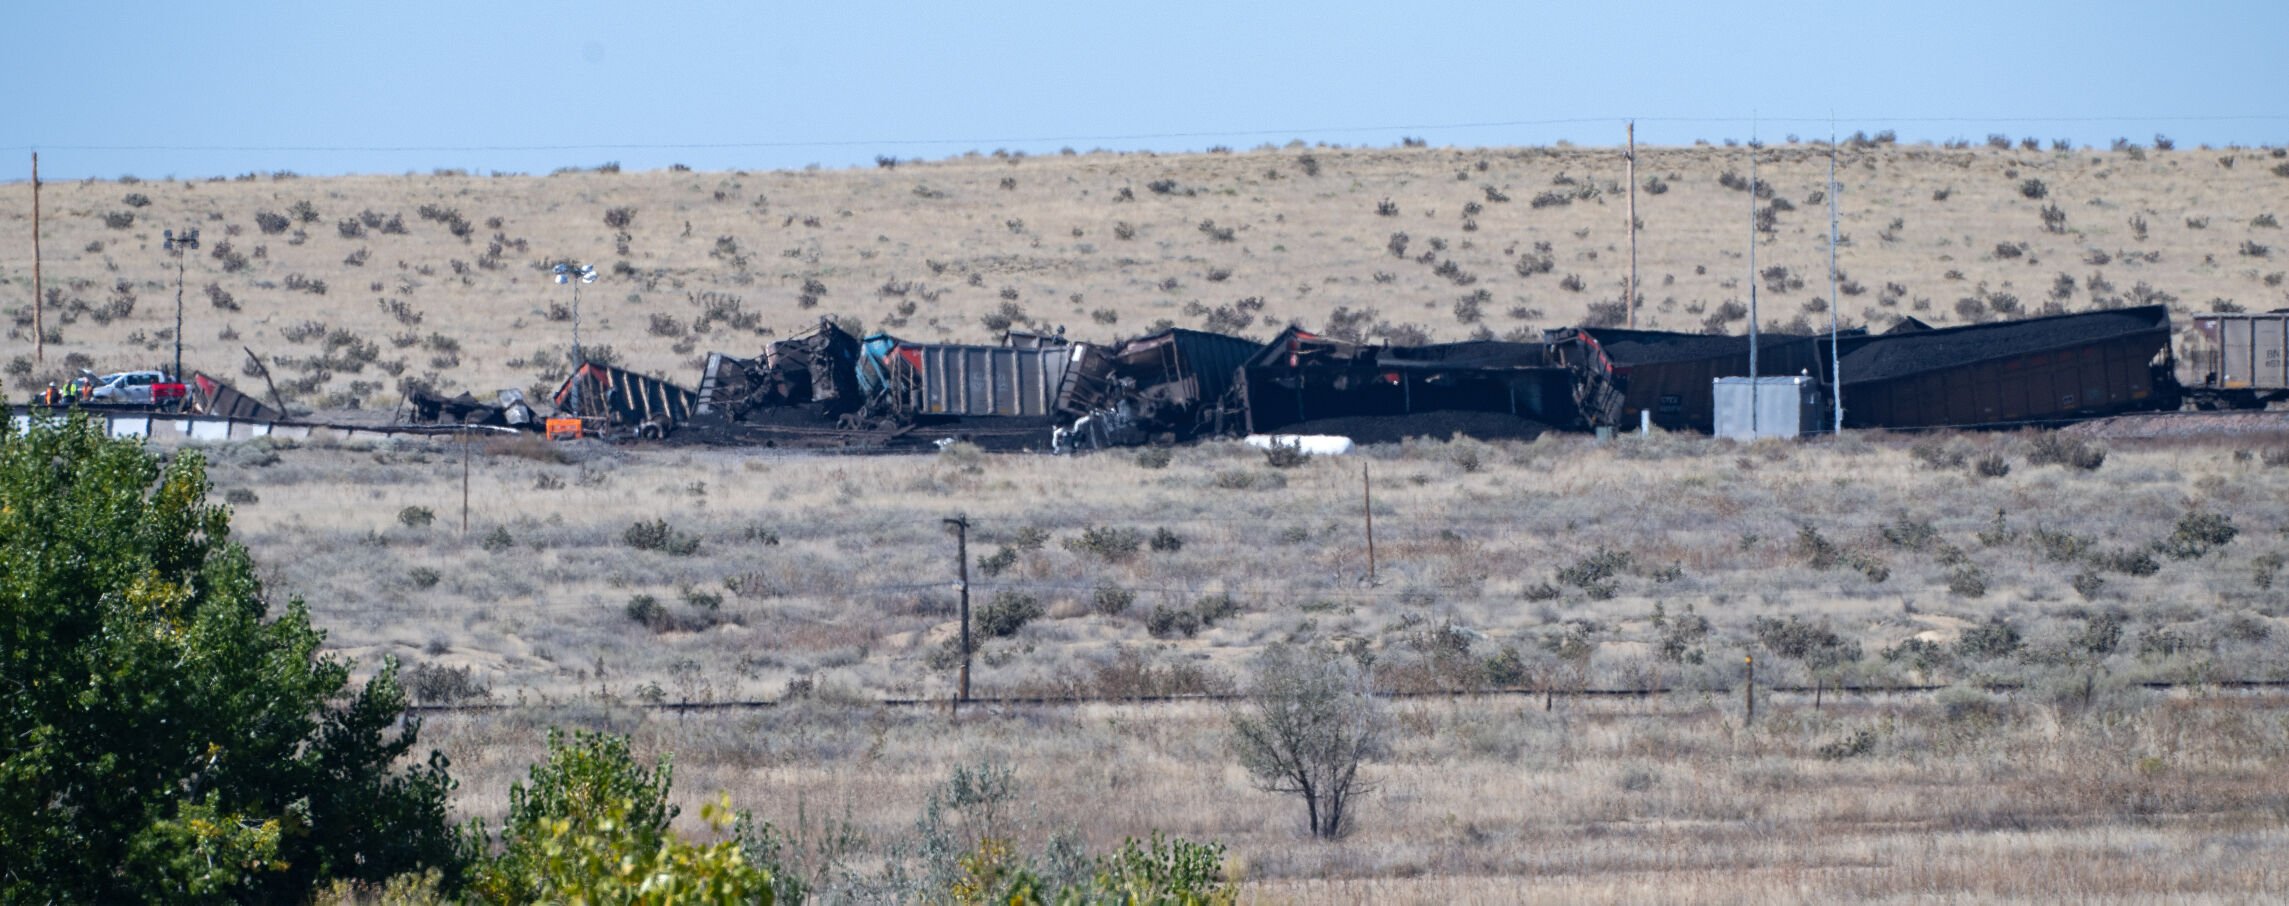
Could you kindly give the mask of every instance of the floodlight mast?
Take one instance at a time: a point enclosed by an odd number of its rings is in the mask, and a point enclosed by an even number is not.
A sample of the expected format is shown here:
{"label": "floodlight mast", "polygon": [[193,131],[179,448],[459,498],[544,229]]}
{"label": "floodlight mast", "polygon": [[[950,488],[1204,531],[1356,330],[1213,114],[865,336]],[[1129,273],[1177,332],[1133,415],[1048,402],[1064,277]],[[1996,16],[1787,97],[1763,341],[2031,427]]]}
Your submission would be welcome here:
{"label": "floodlight mast", "polygon": [[586,363],[580,338],[579,288],[581,284],[592,284],[598,279],[593,265],[583,264],[558,263],[552,270],[554,281],[559,284],[571,284],[573,294],[572,317],[573,367],[576,371]]}
{"label": "floodlight mast", "polygon": [[179,382],[183,380],[182,361],[182,342],[184,322],[185,251],[199,248],[197,228],[191,228],[180,237],[171,229],[163,230],[163,247],[176,261],[178,273],[176,320],[174,335],[174,363],[172,379]]}

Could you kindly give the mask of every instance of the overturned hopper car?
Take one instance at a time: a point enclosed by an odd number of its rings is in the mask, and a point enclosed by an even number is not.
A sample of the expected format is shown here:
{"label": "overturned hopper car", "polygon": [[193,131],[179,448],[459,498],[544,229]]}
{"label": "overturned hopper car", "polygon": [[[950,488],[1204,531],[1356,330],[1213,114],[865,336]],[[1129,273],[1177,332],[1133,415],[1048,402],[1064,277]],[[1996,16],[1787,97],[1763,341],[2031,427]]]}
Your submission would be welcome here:
{"label": "overturned hopper car", "polygon": [[[1714,379],[1750,376],[1750,337],[1609,328],[1576,328],[1551,331],[1546,337],[1556,355],[1577,372],[1574,389],[1586,419],[1591,425],[1635,427],[1645,412],[1653,425],[1668,430],[1714,431]],[[1756,342],[1759,376],[1811,375],[1826,380],[1827,337],[1762,333]]]}
{"label": "overturned hopper car", "polygon": [[608,428],[632,431],[639,436],[660,437],[692,419],[696,407],[697,393],[665,380],[609,365],[586,362],[562,383],[552,398],[559,411]]}
{"label": "overturned hopper car", "polygon": [[1233,385],[1239,366],[1262,347],[1255,341],[1211,332],[1172,328],[1110,345],[1075,344],[1071,348],[1056,403],[1057,414],[1066,419],[1098,418],[1112,421],[1138,441],[1153,438],[1178,440],[1223,429],[1225,410],[1220,405]]}
{"label": "overturned hopper car", "polygon": [[2165,306],[2146,306],[1885,335],[1848,347],[1840,363],[1846,426],[1900,429],[2058,423],[2134,411],[2165,411],[2180,408],[2182,398],[2171,350],[2170,314]]}
{"label": "overturned hopper car", "polygon": [[1367,345],[1316,335],[1291,326],[1241,364],[1233,393],[1242,408],[1242,426],[1250,433],[1270,433],[1334,419],[1407,418],[1434,413],[1481,413],[1504,415],[1548,426],[1569,427],[1582,421],[1574,390],[1575,374],[1543,344],[1477,341],[1408,347]]}
{"label": "overturned hopper car", "polygon": [[711,351],[703,370],[695,408],[701,415],[720,414],[729,421],[738,421],[759,410],[792,407],[815,407],[821,415],[832,416],[858,408],[863,402],[858,385],[859,341],[833,323],[822,319],[820,326],[810,334],[773,342],[759,358],[744,358]]}

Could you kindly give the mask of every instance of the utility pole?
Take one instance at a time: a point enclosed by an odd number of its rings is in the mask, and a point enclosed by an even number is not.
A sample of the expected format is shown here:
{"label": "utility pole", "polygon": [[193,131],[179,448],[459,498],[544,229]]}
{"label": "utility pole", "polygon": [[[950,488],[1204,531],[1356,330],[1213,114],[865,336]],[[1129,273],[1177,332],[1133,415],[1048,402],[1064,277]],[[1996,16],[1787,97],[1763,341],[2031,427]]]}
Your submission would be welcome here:
{"label": "utility pole", "polygon": [[1362,461],[1363,508],[1365,519],[1368,566],[1368,583],[1371,587],[1377,583],[1376,561],[1373,531],[1371,485],[1369,474],[1369,464]]}
{"label": "utility pole", "polygon": [[970,697],[971,655],[972,651],[970,593],[967,564],[966,535],[970,524],[965,513],[944,519],[944,523],[956,530],[960,604],[960,639],[961,661],[954,711],[958,714],[959,705]]}
{"label": "utility pole", "polygon": [[1751,439],[1760,436],[1761,387],[1759,383],[1759,338],[1757,282],[1759,278],[1756,264],[1757,234],[1757,157],[1758,143],[1752,126],[1752,137],[1747,147],[1750,158],[1751,172],[1747,192],[1751,217],[1751,227],[1748,259],[1749,271],[1749,349],[1748,353],[1751,427]]}
{"label": "utility pole", "polygon": [[172,229],[164,231],[164,248],[176,261],[178,272],[176,319],[174,335],[174,362],[173,379],[180,382],[183,378],[182,363],[182,348],[184,324],[184,288],[187,251],[199,248],[198,231],[195,227],[178,237]]}
{"label": "utility pole", "polygon": [[1638,222],[1636,208],[1637,182],[1634,175],[1636,162],[1634,138],[1634,120],[1628,123],[1628,150],[1625,158],[1627,162],[1629,235],[1630,255],[1630,269],[1626,292],[1627,326],[1633,330],[1637,328],[1635,314],[1638,291],[1638,251],[1637,244]]}
{"label": "utility pole", "polygon": [[461,532],[465,537],[469,528],[470,449],[470,428],[465,424],[461,427],[462,453],[463,451]]}
{"label": "utility pole", "polygon": [[40,181],[38,171],[38,156],[36,151],[31,153],[32,205],[32,243],[34,255],[34,312],[35,362],[44,362],[44,282],[42,278],[40,234]]}
{"label": "utility pole", "polygon": [[1834,128],[1832,124],[1827,198],[1829,202],[1830,226],[1829,260],[1831,327],[1831,395],[1833,404],[1832,421],[1832,433],[1840,435],[1843,412],[1841,396],[1840,345],[1839,339],[1840,323],[1837,262],[1839,186],[1836,176],[1837,150]]}
{"label": "utility pole", "polygon": [[1747,670],[1747,675],[1744,687],[1744,698],[1745,706],[1744,727],[1753,721],[1755,701],[1754,692],[1754,666],[1753,655],[1743,657]]}

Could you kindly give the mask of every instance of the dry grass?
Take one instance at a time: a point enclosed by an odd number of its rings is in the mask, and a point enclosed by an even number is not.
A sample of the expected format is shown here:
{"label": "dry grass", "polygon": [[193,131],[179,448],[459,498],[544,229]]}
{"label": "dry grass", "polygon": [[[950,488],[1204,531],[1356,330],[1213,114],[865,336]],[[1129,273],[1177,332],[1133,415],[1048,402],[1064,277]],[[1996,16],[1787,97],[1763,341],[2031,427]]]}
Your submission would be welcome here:
{"label": "dry grass", "polygon": [[[472,668],[499,693],[562,701],[597,694],[711,701],[778,698],[796,678],[844,686],[865,696],[944,697],[951,674],[927,667],[954,626],[953,544],[940,519],[966,511],[980,563],[1011,547],[1003,572],[973,571],[978,607],[1007,592],[1037,598],[1047,616],[985,646],[976,682],[984,690],[1023,692],[1104,685],[1123,649],[1215,679],[1273,640],[1329,637],[1380,652],[1395,681],[1441,688],[1485,683],[1475,666],[1514,648],[1530,674],[1556,663],[1555,638],[1589,620],[1591,685],[1729,688],[1758,616],[1797,616],[1830,626],[1866,654],[1839,676],[1866,683],[2039,678],[2093,660],[2079,639],[2097,616],[2120,616],[2119,643],[2094,661],[2122,679],[2289,678],[2276,579],[2289,517],[2276,505],[2289,472],[2223,444],[2115,448],[2098,471],[2030,465],[2031,443],[2017,435],[1749,446],[1670,435],[1600,445],[1565,436],[1530,444],[1418,443],[1276,471],[1237,443],[1180,449],[1168,468],[1150,469],[1126,457],[828,457],[701,449],[565,447],[565,461],[499,453],[474,457],[470,531],[459,531],[460,461],[450,445],[216,449],[218,489],[252,488],[260,501],[239,507],[237,530],[271,572],[274,590],[304,595],[341,650]],[[1991,617],[2011,621],[2027,650],[1998,660],[1975,653],[1924,666],[1878,655],[1912,638],[1946,647]],[[2223,514],[2239,534],[2196,560],[2152,552],[2151,575],[2111,564],[2167,540],[2186,513]],[[1689,606],[1713,623],[1698,665],[1657,658],[1656,604],[1676,615]],[[1182,548],[1106,558],[1077,546],[1088,528],[1173,532]],[[1152,614],[1223,594],[1238,608],[1189,636],[1153,637]],[[1361,467],[1374,470],[1378,564],[1369,586],[1357,494]],[[628,528],[657,519],[699,547],[691,556],[630,546]],[[1973,461],[1990,451],[2015,466],[1999,479],[1924,465],[1953,446]],[[1438,661],[1442,626],[1465,641],[1464,674]],[[670,618],[647,629],[627,614],[633,598],[649,595]],[[1610,576],[1581,576],[1600,551],[1629,553]],[[1778,659],[1762,679],[1810,683],[1800,664]],[[1125,610],[1098,604],[1106,586],[1134,594]],[[433,525],[401,525],[405,507],[428,507]],[[1833,551],[1825,560],[1806,545],[1808,529]],[[1038,550],[1018,544],[1025,529],[1043,533]]]}
{"label": "dry grass", "polygon": [[[686,801],[720,790],[782,827],[846,820],[868,840],[851,865],[865,881],[907,840],[924,798],[955,766],[995,760],[1018,770],[1028,846],[1069,830],[1096,851],[1150,830],[1227,842],[1252,897],[1265,902],[1420,901],[2246,900],[2282,897],[2284,702],[2273,696],[2139,691],[2134,680],[2289,679],[2277,578],[2289,517],[2278,505],[2289,477],[2261,441],[2115,445],[2096,471],[2030,464],[2031,436],[1995,434],[1746,445],[1693,437],[1413,443],[1276,471],[1236,443],[1181,448],[1159,469],[1128,455],[817,457],[741,450],[505,445],[474,456],[470,532],[458,530],[460,461],[450,443],[279,447],[254,442],[212,449],[217,490],[254,489],[233,523],[278,591],[304,595],[334,646],[370,668],[383,653],[426,667],[463,668],[509,710],[434,717],[428,737],[452,755],[464,814],[496,816],[551,723],[613,727],[676,759]],[[964,715],[873,704],[881,696],[947,697],[953,673],[934,657],[953,630],[952,544],[939,519],[966,511],[977,558],[1017,551],[1000,575],[972,574],[981,608],[1002,591],[1037,596],[1047,613],[980,653],[979,691],[1129,694],[1222,687],[1267,643],[1312,638],[1354,646],[1405,688],[1473,687],[1511,649],[1525,686],[1676,687],[1652,700],[1410,699],[1392,705],[1404,731],[1349,839],[1311,843],[1290,801],[1253,791],[1226,749],[1215,704],[994,707]],[[1761,682],[1802,683],[1812,675],[1757,640],[1755,618],[1794,615],[1830,628],[1864,652],[1834,677],[1864,683],[2022,681],[2023,691],[1911,697],[1775,695],[1742,727],[1739,659],[1755,653]],[[2169,538],[2186,512],[2224,514],[2239,533],[2197,560],[2158,555],[2148,576],[2096,565]],[[1239,606],[1189,637],[1154,638],[1149,613],[1222,592]],[[1661,659],[1654,606],[1711,620],[1698,665]],[[1076,544],[1088,529],[1168,529],[1183,546],[1109,558]],[[1375,480],[1378,584],[1367,585],[1356,495],[1362,466]],[[1958,642],[1996,617],[2020,630],[2025,647],[2004,656],[1958,651]],[[628,527],[656,519],[700,544],[689,556],[629,546]],[[783,700],[768,711],[643,712],[638,702]],[[657,633],[627,615],[634,596],[649,595],[678,620]],[[1632,554],[1605,578],[1572,584],[1599,550]],[[1934,664],[1880,656],[1911,638],[1934,642]],[[1123,613],[1092,606],[1106,584],[1136,592]],[[2084,641],[2111,614],[2122,630],[2110,653]],[[1821,569],[1803,528],[1825,538],[1836,564]],[[1982,478],[1971,466],[1992,453],[2012,469]],[[405,507],[429,507],[431,525],[401,524]],[[2085,572],[2103,577],[2086,600],[2074,583]],[[1964,570],[1980,575],[1983,594],[1962,593]]]}
{"label": "dry grass", "polygon": [[[454,754],[465,808],[498,813],[508,779],[535,755],[541,720],[597,722],[635,734],[641,751],[675,752],[681,796],[689,803],[720,790],[782,827],[847,823],[868,840],[850,866],[865,877],[910,836],[922,800],[957,766],[989,762],[1013,768],[1021,784],[1015,836],[1034,850],[1062,830],[1097,852],[1153,830],[1229,844],[1229,866],[1255,902],[1833,902],[1845,900],[2237,901],[2289,893],[2280,865],[2289,795],[2278,770],[2285,738],[2278,698],[2120,696],[2075,712],[2006,698],[1960,716],[1931,701],[1853,701],[1814,712],[1800,699],[1773,708],[1749,728],[1727,700],[1569,705],[1549,714],[1511,699],[1402,704],[1403,743],[1388,761],[1369,766],[1380,791],[1363,801],[1357,832],[1333,844],[1309,840],[1293,801],[1253,790],[1222,748],[1223,716],[1210,705],[1000,708],[951,721],[941,712],[814,704],[747,716],[642,717],[600,710],[438,718],[429,736]],[[1861,729],[1874,735],[1868,751],[1839,761],[1820,756],[1820,746]]]}
{"label": "dry grass", "polygon": [[[1366,325],[1416,326],[1445,339],[1574,324],[1619,297],[1628,265],[1619,155],[1614,149],[1287,149],[1228,154],[977,157],[850,171],[563,173],[544,177],[433,175],[61,183],[44,190],[46,277],[63,301],[48,317],[61,336],[46,367],[16,374],[9,389],[21,393],[76,353],[110,369],[171,355],[173,272],[157,241],[161,228],[201,227],[206,246],[189,264],[187,363],[235,376],[246,344],[275,361],[300,406],[389,408],[404,377],[483,392],[555,379],[570,343],[569,292],[547,281],[547,264],[568,258],[595,263],[607,276],[583,294],[584,340],[637,368],[691,381],[708,349],[751,354],[764,331],[793,332],[826,314],[922,340],[985,340],[987,315],[1013,304],[1020,318],[1106,339],[1167,321],[1197,327],[1222,314],[1252,316],[1241,332],[1266,336],[1291,319],[1318,328],[1339,307],[1374,310]],[[2268,150],[2073,152],[1881,146],[1846,150],[1842,173],[1846,320],[1880,327],[1902,314],[1940,323],[2122,301],[2150,288],[2191,312],[2222,298],[2254,311],[2283,305],[2282,265],[2246,251],[2279,244],[2265,218],[2283,186]],[[1670,187],[1641,197],[1644,324],[1691,331],[1749,291],[1741,193],[1719,179],[1748,173],[1742,148],[1643,149],[1641,175]],[[1768,149],[1759,176],[1789,205],[1759,253],[1759,269],[1785,268],[1759,298],[1767,321],[1825,323],[1813,302],[1825,294],[1825,153],[1807,145]],[[0,248],[22,250],[0,274],[0,309],[15,318],[12,341],[29,341],[28,185],[0,185]],[[359,224],[367,211],[403,220],[403,234]],[[246,266],[230,273],[211,253],[226,239]],[[124,317],[109,316],[122,282],[135,298]],[[238,309],[218,309],[201,289],[213,282]],[[1550,270],[1521,276],[1521,258],[1547,256]],[[286,229],[266,236],[259,213],[288,217]],[[2044,206],[2065,212],[2063,233],[2045,229]],[[1391,234],[1404,232],[1407,258],[1389,252]],[[318,218],[306,223],[287,216],[303,201]],[[105,214],[134,213],[124,229],[106,226]]]}

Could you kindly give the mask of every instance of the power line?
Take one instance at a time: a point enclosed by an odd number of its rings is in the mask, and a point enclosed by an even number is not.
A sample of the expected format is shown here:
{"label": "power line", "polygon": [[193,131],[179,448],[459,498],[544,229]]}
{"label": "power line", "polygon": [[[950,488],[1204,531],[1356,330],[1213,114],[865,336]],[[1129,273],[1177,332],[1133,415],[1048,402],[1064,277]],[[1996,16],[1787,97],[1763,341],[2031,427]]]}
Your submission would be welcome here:
{"label": "power line", "polygon": [[[1612,124],[1634,120],[1641,123],[1687,125],[1832,123],[1835,117],[1758,116],[1754,117],[1644,117],[1606,116],[1377,125],[1347,125],[1301,128],[978,137],[837,139],[749,142],[634,142],[610,143],[441,145],[316,145],[28,144],[7,146],[11,151],[309,153],[415,153],[767,150],[777,149],[1030,144],[1368,133]],[[1912,124],[2034,124],[2289,122],[2289,113],[2275,114],[2158,115],[2150,116],[2003,116],[1853,117],[1846,121]]]}

